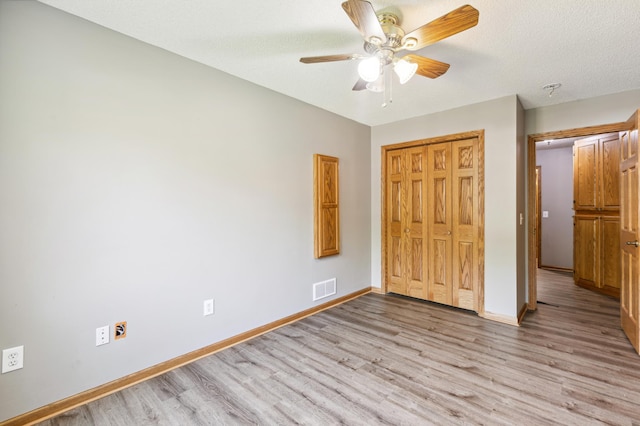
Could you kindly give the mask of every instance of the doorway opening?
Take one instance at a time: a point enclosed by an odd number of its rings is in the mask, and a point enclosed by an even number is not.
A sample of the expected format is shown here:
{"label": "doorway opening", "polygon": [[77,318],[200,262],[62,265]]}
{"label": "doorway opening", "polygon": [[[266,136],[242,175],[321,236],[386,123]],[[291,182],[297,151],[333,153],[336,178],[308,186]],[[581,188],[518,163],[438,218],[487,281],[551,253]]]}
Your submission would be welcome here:
{"label": "doorway opening", "polygon": [[568,272],[573,272],[574,244],[573,221],[574,210],[573,199],[574,186],[573,165],[573,146],[576,138],[548,140],[536,143],[536,224],[537,264],[538,268]]}
{"label": "doorway opening", "polygon": [[527,308],[534,311],[537,307],[537,292],[538,248],[538,236],[539,232],[537,210],[537,192],[536,187],[537,183],[536,170],[536,142],[556,139],[577,138],[601,134],[624,131],[628,128],[628,123],[622,122],[610,124],[534,134],[528,136],[528,142],[527,153],[528,157],[527,170],[527,179],[528,183],[527,192],[528,210],[527,214],[528,218],[528,301]]}

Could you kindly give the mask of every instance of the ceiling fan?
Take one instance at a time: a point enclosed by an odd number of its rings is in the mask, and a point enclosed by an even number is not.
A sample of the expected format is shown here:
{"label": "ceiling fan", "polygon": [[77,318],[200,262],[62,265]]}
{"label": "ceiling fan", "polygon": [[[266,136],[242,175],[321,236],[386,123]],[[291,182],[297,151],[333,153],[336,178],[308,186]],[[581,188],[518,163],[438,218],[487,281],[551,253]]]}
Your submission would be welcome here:
{"label": "ceiling fan", "polygon": [[357,91],[366,89],[376,92],[385,92],[385,100],[383,106],[390,102],[391,72],[384,72],[392,68],[402,84],[406,83],[415,74],[434,79],[442,75],[449,69],[449,64],[415,54],[407,54],[398,58],[396,54],[404,50],[415,51],[475,26],[478,22],[479,11],[469,5],[464,5],[408,33],[400,27],[398,17],[391,13],[376,13],[371,3],[365,0],[348,0],[342,3],[342,7],[364,38],[364,50],[369,55],[351,54],[342,54],[299,58],[300,62],[308,64],[315,63],[360,59],[358,67],[359,80],[352,89]]}

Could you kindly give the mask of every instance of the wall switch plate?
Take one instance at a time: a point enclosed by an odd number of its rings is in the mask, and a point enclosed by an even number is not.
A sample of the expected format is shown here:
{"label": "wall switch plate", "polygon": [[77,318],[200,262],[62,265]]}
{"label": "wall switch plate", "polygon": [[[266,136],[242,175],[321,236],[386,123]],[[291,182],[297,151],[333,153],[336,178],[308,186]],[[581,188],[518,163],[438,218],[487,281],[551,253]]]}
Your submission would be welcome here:
{"label": "wall switch plate", "polygon": [[2,350],[2,374],[19,369],[23,368],[24,346],[19,346],[17,347],[10,348]]}
{"label": "wall switch plate", "polygon": [[213,315],[215,312],[215,303],[214,299],[208,299],[204,301],[203,311],[203,315],[206,316]]}
{"label": "wall switch plate", "polygon": [[107,325],[102,327],[98,327],[96,330],[96,346],[104,345],[105,344],[109,343],[109,325]]}

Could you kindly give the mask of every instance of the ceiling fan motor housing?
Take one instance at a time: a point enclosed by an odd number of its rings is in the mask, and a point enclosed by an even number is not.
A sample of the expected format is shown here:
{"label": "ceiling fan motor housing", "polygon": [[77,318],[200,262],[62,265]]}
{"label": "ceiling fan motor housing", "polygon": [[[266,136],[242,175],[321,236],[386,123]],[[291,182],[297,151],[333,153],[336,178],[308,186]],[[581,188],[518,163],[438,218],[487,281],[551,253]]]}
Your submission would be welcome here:
{"label": "ceiling fan motor housing", "polygon": [[386,41],[383,42],[375,37],[371,37],[370,41],[365,41],[364,46],[364,50],[369,54],[378,56],[381,60],[383,65],[391,63],[395,52],[402,47],[402,39],[404,38],[405,34],[404,30],[398,25],[399,20],[396,15],[389,13],[382,13],[377,15],[383,31],[386,36]]}
{"label": "ceiling fan motor housing", "polygon": [[400,26],[398,26],[399,19],[396,15],[389,13],[382,13],[378,15],[378,19],[384,32],[387,37],[387,41],[381,46],[383,46],[394,49],[400,48],[402,44],[402,40],[405,35],[405,33]]}

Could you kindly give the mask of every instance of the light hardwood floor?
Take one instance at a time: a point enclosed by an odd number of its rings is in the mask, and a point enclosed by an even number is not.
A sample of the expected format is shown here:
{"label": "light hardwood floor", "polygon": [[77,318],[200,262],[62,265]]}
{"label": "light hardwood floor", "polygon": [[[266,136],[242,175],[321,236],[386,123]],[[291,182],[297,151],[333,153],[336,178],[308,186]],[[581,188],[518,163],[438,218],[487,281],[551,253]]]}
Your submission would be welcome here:
{"label": "light hardwood floor", "polygon": [[232,425],[242,424],[375,425],[480,424],[539,425],[640,424],[640,360],[619,327],[618,301],[575,286],[567,274],[539,270],[538,311],[527,314],[521,328],[495,323],[467,312],[397,296],[370,294],[281,328],[41,423],[47,425]]}

